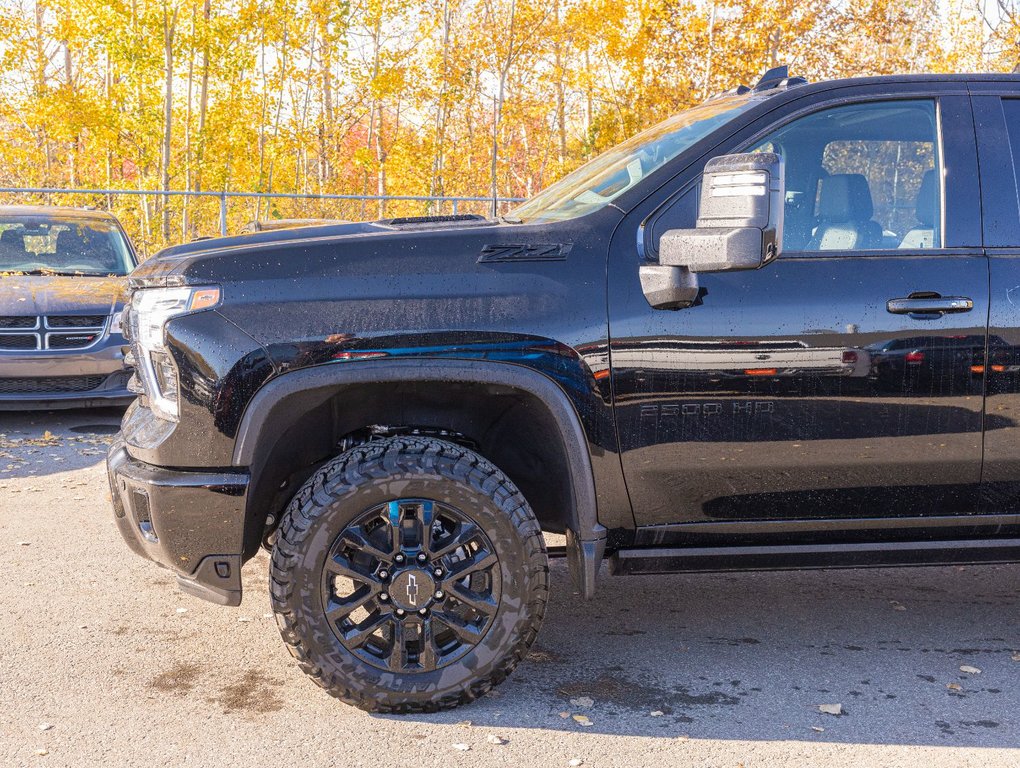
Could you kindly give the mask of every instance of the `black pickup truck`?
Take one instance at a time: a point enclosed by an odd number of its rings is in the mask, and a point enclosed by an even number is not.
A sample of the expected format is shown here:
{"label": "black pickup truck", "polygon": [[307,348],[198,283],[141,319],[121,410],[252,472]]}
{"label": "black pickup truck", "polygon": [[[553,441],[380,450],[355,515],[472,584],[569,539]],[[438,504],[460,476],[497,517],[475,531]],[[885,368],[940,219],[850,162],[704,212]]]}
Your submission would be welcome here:
{"label": "black pickup truck", "polygon": [[[808,83],[781,70],[690,109],[610,150],[500,219],[456,216],[312,227],[199,242],[167,249],[132,273],[133,297],[123,319],[141,396],[126,414],[108,461],[117,524],[132,550],[176,572],[184,591],[230,606],[241,602],[241,566],[263,547],[271,549],[270,596],[284,638],[304,670],[335,697],[378,712],[432,711],[470,701],[502,681],[526,654],[542,623],[549,587],[544,532],[560,533],[576,591],[591,599],[603,559],[613,574],[1020,561],[1020,384],[1012,351],[1020,342],[1020,76],[905,76]],[[902,365],[888,363],[902,345]]]}

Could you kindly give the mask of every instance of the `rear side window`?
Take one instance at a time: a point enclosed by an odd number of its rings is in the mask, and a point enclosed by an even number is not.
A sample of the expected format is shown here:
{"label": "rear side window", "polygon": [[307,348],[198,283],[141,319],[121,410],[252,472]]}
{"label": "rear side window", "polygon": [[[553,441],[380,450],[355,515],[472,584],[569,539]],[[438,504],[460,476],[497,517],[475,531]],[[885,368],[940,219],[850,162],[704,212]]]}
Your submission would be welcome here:
{"label": "rear side window", "polygon": [[1015,176],[1015,181],[1018,198],[1018,205],[1020,205],[1020,99],[1003,99],[1003,106],[1010,143]]}

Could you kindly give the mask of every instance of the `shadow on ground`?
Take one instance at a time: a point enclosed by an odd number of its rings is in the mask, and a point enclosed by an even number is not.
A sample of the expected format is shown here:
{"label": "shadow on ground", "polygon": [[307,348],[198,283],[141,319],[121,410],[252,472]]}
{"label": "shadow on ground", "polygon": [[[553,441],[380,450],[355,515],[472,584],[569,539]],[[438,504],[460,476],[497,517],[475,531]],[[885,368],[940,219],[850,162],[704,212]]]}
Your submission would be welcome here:
{"label": "shadow on ground", "polygon": [[112,437],[118,431],[124,408],[96,408],[46,411],[0,411],[0,480],[16,478],[40,477],[92,466],[105,459],[107,449]]}
{"label": "shadow on ground", "polygon": [[[469,708],[420,718],[432,722],[471,720],[474,724],[589,731],[613,734],[747,740],[796,740],[852,743],[1000,747],[1020,747],[1020,566],[991,566],[602,578],[596,601],[584,603],[570,593],[564,566],[556,563],[553,600],[536,648],[509,681]],[[818,711],[823,704],[840,704],[844,713],[838,717]],[[961,665],[980,669],[980,673],[961,672]],[[587,717],[591,725],[585,726],[574,715]]]}

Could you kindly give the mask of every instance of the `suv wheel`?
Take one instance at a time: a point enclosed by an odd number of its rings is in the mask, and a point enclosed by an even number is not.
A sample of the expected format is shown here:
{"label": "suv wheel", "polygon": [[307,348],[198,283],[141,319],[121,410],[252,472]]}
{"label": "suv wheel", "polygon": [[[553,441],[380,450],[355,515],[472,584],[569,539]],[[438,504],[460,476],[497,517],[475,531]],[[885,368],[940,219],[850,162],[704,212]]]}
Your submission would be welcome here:
{"label": "suv wheel", "polygon": [[448,441],[417,437],[398,437],[357,446],[327,463],[298,491],[281,521],[271,563],[271,600],[284,639],[303,670],[334,696],[368,711],[391,713],[434,711],[470,702],[504,680],[526,653],[541,625],[548,594],[548,564],[541,529],[529,505],[508,477],[478,454]]}

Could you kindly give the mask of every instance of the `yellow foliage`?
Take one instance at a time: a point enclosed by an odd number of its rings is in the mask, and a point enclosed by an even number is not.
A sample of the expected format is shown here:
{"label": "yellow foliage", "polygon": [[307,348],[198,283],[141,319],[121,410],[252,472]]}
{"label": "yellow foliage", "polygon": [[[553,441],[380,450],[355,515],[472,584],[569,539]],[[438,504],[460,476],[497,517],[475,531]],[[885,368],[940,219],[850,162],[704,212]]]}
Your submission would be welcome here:
{"label": "yellow foliage", "polygon": [[[11,1],[0,5],[0,125],[4,138],[0,185],[400,195],[531,195],[601,150],[710,94],[756,80],[766,68],[783,62],[808,79],[904,72],[1012,69],[1020,62],[1020,18],[1015,0],[997,0],[998,12],[985,19],[965,0],[564,0],[126,0]],[[148,196],[112,200],[143,251],[216,231],[218,201],[172,198],[168,205]],[[436,212],[421,204],[275,202],[232,203],[232,227],[258,216],[327,216],[344,218]],[[111,201],[96,196],[72,202],[105,206]]]}

